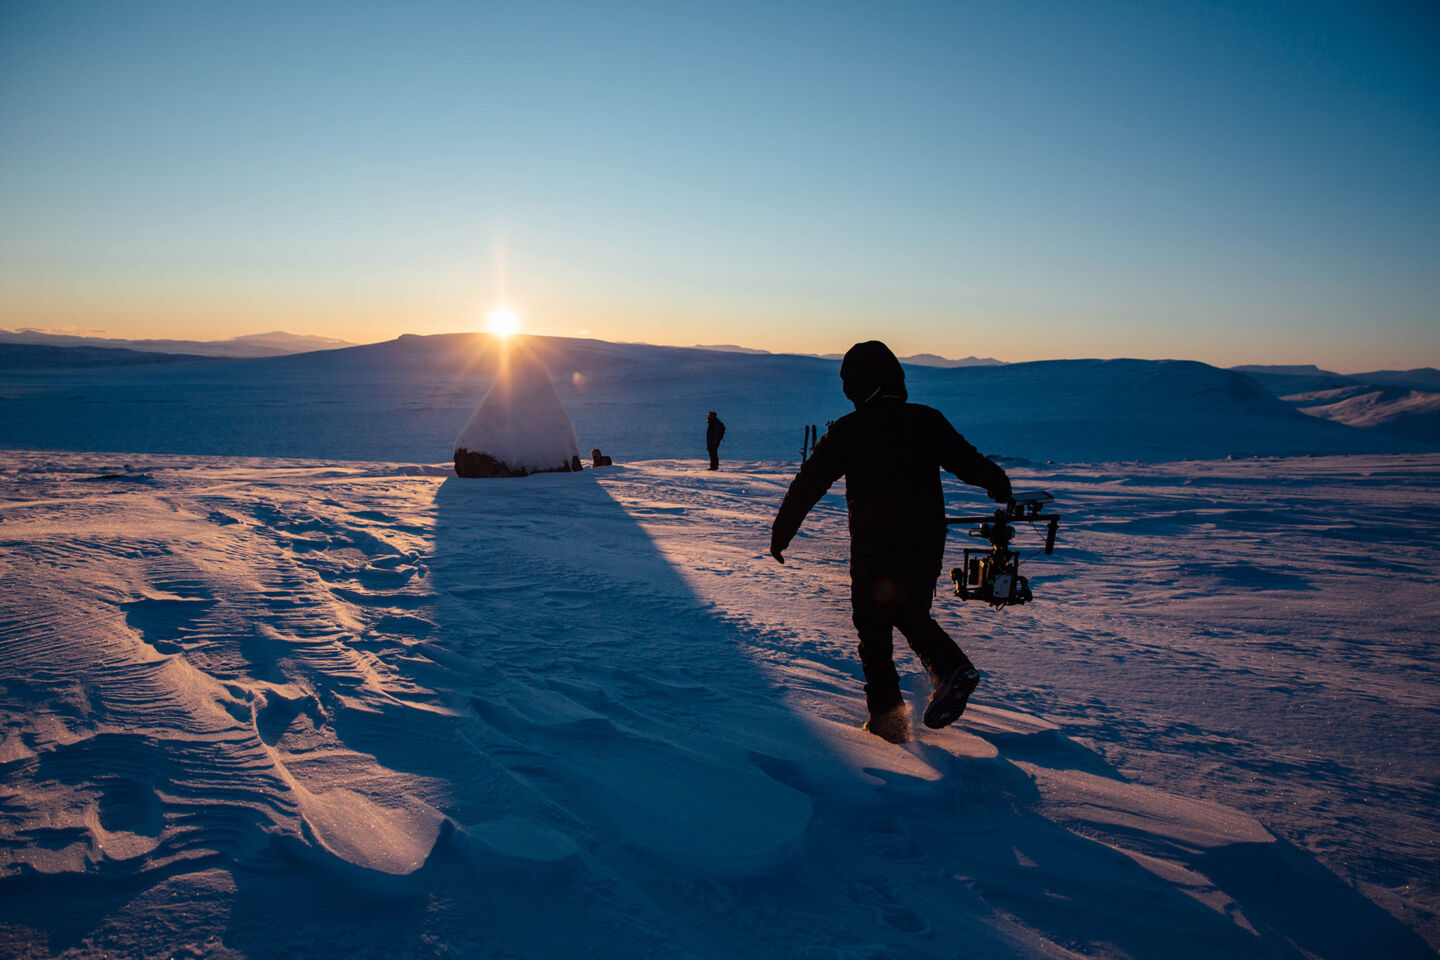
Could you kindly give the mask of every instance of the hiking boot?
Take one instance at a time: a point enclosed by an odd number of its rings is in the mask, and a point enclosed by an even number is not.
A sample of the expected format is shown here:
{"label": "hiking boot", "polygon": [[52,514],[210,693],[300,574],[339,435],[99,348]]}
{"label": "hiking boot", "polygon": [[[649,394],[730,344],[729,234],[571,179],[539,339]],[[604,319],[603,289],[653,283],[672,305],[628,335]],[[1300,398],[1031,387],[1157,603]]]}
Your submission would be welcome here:
{"label": "hiking boot", "polygon": [[902,744],[908,742],[911,738],[909,710],[903,702],[889,710],[872,716],[861,728],[893,744]]}
{"label": "hiking boot", "polygon": [[958,719],[964,711],[969,697],[978,684],[979,674],[973,666],[963,666],[956,669],[937,684],[923,716],[925,726],[935,729],[943,728]]}

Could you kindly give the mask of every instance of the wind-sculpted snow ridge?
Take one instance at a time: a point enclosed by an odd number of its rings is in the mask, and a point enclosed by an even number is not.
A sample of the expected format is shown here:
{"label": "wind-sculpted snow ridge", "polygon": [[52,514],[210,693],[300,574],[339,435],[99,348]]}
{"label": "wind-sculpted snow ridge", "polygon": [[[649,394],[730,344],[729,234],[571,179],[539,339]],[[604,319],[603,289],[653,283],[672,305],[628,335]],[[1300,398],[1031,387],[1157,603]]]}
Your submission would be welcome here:
{"label": "wind-sculpted snow ridge", "polygon": [[[1015,475],[1059,492],[1067,520],[1056,560],[1034,570],[1037,603],[1008,615],[937,600],[937,613],[988,673],[962,722],[898,748],[868,735],[848,613],[843,500],[826,496],[780,567],[764,555],[769,522],[792,468],[753,462],[713,475],[691,462],[660,462],[483,484],[447,477],[449,466],[21,453],[0,457],[0,954],[23,956],[1009,957],[1434,956],[1416,929],[1435,937],[1435,748],[1427,732],[1436,682],[1433,631],[1408,652],[1362,610],[1322,621],[1356,641],[1315,633],[1320,591],[1354,579],[1391,603],[1409,603],[1405,631],[1434,616],[1435,458],[1306,461]],[[1383,783],[1366,781],[1354,738],[1298,752],[1285,713],[1308,701],[1333,710],[1361,674],[1386,700],[1349,714],[1397,745]],[[1296,529],[1310,553],[1232,555]],[[1370,579],[1360,530],[1386,543],[1387,577]],[[912,700],[926,693],[910,659],[900,656]],[[1375,522],[1404,501],[1421,520]]]}
{"label": "wind-sculpted snow ridge", "polygon": [[[446,712],[367,650],[366,617],[336,599],[349,586],[368,595],[368,584],[396,581],[399,604],[419,554],[405,552],[406,530],[390,528],[377,537],[362,520],[334,526],[318,515],[295,518],[261,495],[235,501],[206,492],[173,500],[163,480],[136,497],[121,476],[78,498],[71,477],[46,485],[56,497],[26,507],[41,523],[22,563],[8,569],[0,659],[8,695],[29,708],[9,719],[5,744],[11,782],[40,816],[18,818],[0,856],[8,872],[123,874],[169,867],[176,861],[220,856],[244,861],[263,856],[274,839],[383,874],[405,874],[420,866],[439,828],[439,815],[403,793],[372,800],[351,787],[382,774],[372,759],[347,751],[333,732],[381,700],[393,716]],[[331,556],[354,558],[350,567],[337,567]],[[314,761],[321,750],[334,756],[326,764]]]}

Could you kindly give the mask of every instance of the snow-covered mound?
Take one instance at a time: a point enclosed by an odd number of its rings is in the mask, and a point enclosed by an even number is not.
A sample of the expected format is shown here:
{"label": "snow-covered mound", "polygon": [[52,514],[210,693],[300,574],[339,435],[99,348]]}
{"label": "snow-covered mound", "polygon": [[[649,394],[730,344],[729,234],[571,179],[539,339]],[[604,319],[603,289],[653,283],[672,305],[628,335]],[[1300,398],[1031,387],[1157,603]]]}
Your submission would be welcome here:
{"label": "snow-covered mound", "polygon": [[[403,337],[387,343],[278,358],[198,361],[116,369],[0,369],[0,447],[429,461],[452,444],[456,429],[478,406],[501,363],[497,341],[486,334]],[[1243,374],[1192,362],[1123,360],[1054,361],[947,369],[909,366],[910,398],[941,409],[967,437],[989,454],[1043,461],[1171,460],[1263,455],[1405,452],[1438,447],[1303,415]],[[852,409],[841,393],[837,361],[790,355],[761,355],[559,338],[522,337],[547,363],[582,450],[600,447],[618,460],[705,456],[705,413],[714,409],[728,425],[720,459],[798,460],[807,424],[823,426]]]}
{"label": "snow-covered mound", "polygon": [[[1013,470],[1017,483],[1051,489],[1065,518],[1055,558],[1033,561],[1034,604],[1004,613],[940,597],[935,612],[985,672],[970,709],[956,726],[896,747],[860,731],[864,701],[849,612],[844,498],[823,497],[781,568],[766,555],[768,525],[792,470],[749,463],[715,475],[687,463],[655,462],[498,485],[460,481],[443,465],[7,453],[0,471],[0,955],[22,957],[389,957],[998,958],[1429,957],[1440,938],[1435,706],[1440,681],[1434,570],[1440,565],[1437,457],[1224,462],[1127,469]],[[912,703],[927,695],[921,669],[902,646],[898,662]],[[949,503],[966,512],[984,497],[949,486]]]}
{"label": "snow-covered mound", "polygon": [[522,476],[542,472],[565,472],[579,468],[579,451],[574,426],[554,388],[548,368],[535,352],[524,344],[506,345],[484,398],[454,442],[454,461],[457,474],[466,477]]}

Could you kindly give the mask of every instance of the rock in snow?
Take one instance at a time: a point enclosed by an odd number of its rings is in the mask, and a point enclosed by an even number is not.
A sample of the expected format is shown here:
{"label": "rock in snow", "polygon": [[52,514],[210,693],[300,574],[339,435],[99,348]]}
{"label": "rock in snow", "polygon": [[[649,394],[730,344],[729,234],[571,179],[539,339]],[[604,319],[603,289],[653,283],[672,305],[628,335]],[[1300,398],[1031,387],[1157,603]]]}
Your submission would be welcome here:
{"label": "rock in snow", "polygon": [[541,472],[566,472],[581,469],[575,429],[554,388],[548,368],[535,352],[526,346],[511,343],[503,353],[495,379],[485,397],[455,441],[454,462],[459,477],[515,477]]}

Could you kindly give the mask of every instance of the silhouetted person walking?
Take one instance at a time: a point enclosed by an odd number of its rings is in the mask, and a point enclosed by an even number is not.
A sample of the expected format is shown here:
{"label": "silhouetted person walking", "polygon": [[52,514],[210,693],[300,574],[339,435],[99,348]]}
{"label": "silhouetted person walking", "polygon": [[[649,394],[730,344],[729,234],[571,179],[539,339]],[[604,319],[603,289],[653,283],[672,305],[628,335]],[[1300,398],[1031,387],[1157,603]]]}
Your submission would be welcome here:
{"label": "silhouetted person walking", "polygon": [[770,552],[779,562],[808,512],[838,477],[845,476],[851,546],[852,606],[870,718],[864,728],[894,743],[909,740],[909,720],[893,659],[892,629],[897,626],[930,674],[935,688],[924,714],[925,725],[939,729],[959,718],[979,678],[972,662],[929,614],[943,558],[946,529],[939,471],[943,468],[966,482],[984,488],[992,499],[1003,503],[1011,499],[1011,484],[1003,470],[968,443],[937,409],[907,402],[903,368],[885,343],[870,341],[854,345],[845,355],[840,370],[844,392],[857,409],[833,423],[795,477],[779,509],[772,528]]}
{"label": "silhouetted person walking", "polygon": [[710,470],[719,470],[718,449],[725,432],[725,424],[718,417],[714,410],[707,412],[706,444],[710,459]]}

